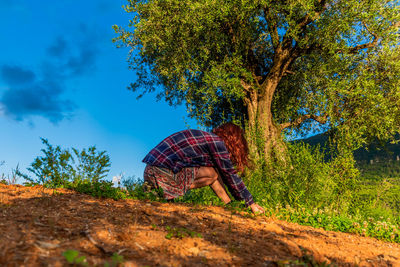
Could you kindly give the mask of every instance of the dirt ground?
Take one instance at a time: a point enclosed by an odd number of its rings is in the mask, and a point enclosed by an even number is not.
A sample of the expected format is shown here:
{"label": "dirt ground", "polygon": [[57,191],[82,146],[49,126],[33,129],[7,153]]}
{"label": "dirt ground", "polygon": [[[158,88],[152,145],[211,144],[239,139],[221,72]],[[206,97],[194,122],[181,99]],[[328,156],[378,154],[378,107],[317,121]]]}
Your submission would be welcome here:
{"label": "dirt ground", "polygon": [[400,245],[344,233],[331,232],[286,222],[262,216],[250,217],[245,214],[235,214],[220,207],[192,206],[185,204],[164,203],[129,200],[98,199],[71,191],[60,189],[55,191],[36,186],[32,188],[17,185],[7,186],[0,184],[0,266],[69,266],[62,253],[70,249],[78,250],[91,266],[103,266],[104,262],[109,262],[113,253],[124,256],[125,266],[300,266],[296,262],[305,262],[310,259],[321,263],[325,262],[339,266],[400,266]]}

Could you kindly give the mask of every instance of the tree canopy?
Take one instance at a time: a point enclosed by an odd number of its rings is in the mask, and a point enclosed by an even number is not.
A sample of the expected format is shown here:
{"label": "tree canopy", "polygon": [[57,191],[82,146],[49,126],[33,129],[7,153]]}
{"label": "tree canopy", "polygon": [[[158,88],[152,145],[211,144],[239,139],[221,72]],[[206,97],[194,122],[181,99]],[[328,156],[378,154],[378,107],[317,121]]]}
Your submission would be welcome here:
{"label": "tree canopy", "polygon": [[234,0],[195,0],[191,1],[171,0],[129,0],[124,9],[133,16],[127,28],[113,26],[119,36],[113,40],[120,46],[127,46],[131,48],[129,56],[130,67],[136,71],[137,78],[130,88],[144,93],[158,91],[158,96],[173,104],[185,103],[190,115],[207,126],[214,126],[226,120],[238,120],[253,129],[261,129],[266,144],[265,151],[269,150],[277,144],[282,131],[294,130],[299,133],[334,129],[338,136],[346,136],[347,145],[354,149],[374,138],[387,139],[400,130],[400,14],[399,1],[356,0],[342,1],[306,0],[300,1]]}

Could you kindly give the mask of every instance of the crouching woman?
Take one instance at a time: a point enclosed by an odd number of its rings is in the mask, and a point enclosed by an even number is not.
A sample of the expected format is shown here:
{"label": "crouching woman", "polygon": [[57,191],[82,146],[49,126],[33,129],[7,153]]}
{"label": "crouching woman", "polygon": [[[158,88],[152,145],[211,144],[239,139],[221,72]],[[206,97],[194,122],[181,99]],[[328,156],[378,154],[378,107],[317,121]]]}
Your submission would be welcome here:
{"label": "crouching woman", "polygon": [[231,200],[225,189],[225,185],[236,200],[244,200],[254,213],[263,213],[264,209],[255,203],[252,196],[241,179],[238,175],[234,165],[235,164],[237,169],[242,172],[247,164],[248,152],[248,147],[242,131],[239,127],[231,123],[227,123],[213,130],[212,133],[204,131],[191,129],[181,131],[170,135],[149,152],[143,160],[147,165],[144,172],[144,180],[156,188],[162,188],[165,199],[170,200],[185,194],[188,190],[208,186],[210,186],[217,196],[227,205]]}

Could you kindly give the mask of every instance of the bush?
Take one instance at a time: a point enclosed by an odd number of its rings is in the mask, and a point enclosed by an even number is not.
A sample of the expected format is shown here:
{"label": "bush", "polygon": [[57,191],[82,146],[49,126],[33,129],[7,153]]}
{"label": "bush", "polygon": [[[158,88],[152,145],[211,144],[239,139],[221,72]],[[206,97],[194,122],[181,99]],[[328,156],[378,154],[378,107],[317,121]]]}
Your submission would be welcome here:
{"label": "bush", "polygon": [[324,153],[317,147],[313,147],[307,144],[301,143],[287,144],[288,156],[286,162],[272,160],[268,162],[261,160],[257,163],[255,170],[244,177],[245,183],[257,201],[265,205],[273,206],[279,204],[284,206],[289,205],[295,207],[316,207],[341,205],[342,208],[344,203],[348,203],[351,196],[351,190],[354,186],[354,182],[358,174],[357,170],[352,166],[353,162],[352,159],[337,157],[326,162]]}
{"label": "bush", "polygon": [[35,176],[31,177],[18,171],[19,175],[29,182],[26,184],[40,184],[46,187],[52,188],[61,187],[69,187],[73,185],[92,183],[97,183],[107,175],[110,165],[110,159],[105,151],[98,152],[95,146],[89,147],[88,150],[83,149],[80,153],[77,149],[72,148],[74,154],[71,154],[68,149],[63,149],[59,146],[54,147],[49,143],[47,139],[41,138],[42,142],[46,147],[40,150],[43,152],[44,156],[37,157],[27,170]]}

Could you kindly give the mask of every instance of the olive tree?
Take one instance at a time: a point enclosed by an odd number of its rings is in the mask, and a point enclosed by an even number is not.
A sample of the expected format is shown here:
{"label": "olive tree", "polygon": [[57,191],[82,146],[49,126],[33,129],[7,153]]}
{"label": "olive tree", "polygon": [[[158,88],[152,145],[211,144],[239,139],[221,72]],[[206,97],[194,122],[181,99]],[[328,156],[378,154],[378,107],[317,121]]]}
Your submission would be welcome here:
{"label": "olive tree", "polygon": [[260,153],[268,157],[273,152],[281,152],[284,148],[281,137],[283,132],[294,130],[297,134],[312,131],[334,130],[337,136],[342,136],[346,146],[355,149],[373,138],[388,139],[400,130],[400,61],[399,36],[400,18],[399,1],[355,0],[344,1],[312,0],[286,1],[254,0],[193,0],[189,1],[173,0],[129,0],[124,9],[133,16],[127,27],[113,26],[118,35],[114,40],[120,46],[130,46],[129,60],[130,66],[136,73],[136,80],[129,86],[133,90],[140,90],[140,95],[157,90],[159,98],[164,99],[173,105],[185,102],[189,114],[207,126],[213,126],[227,120],[240,120],[248,130],[259,133],[263,141]]}

